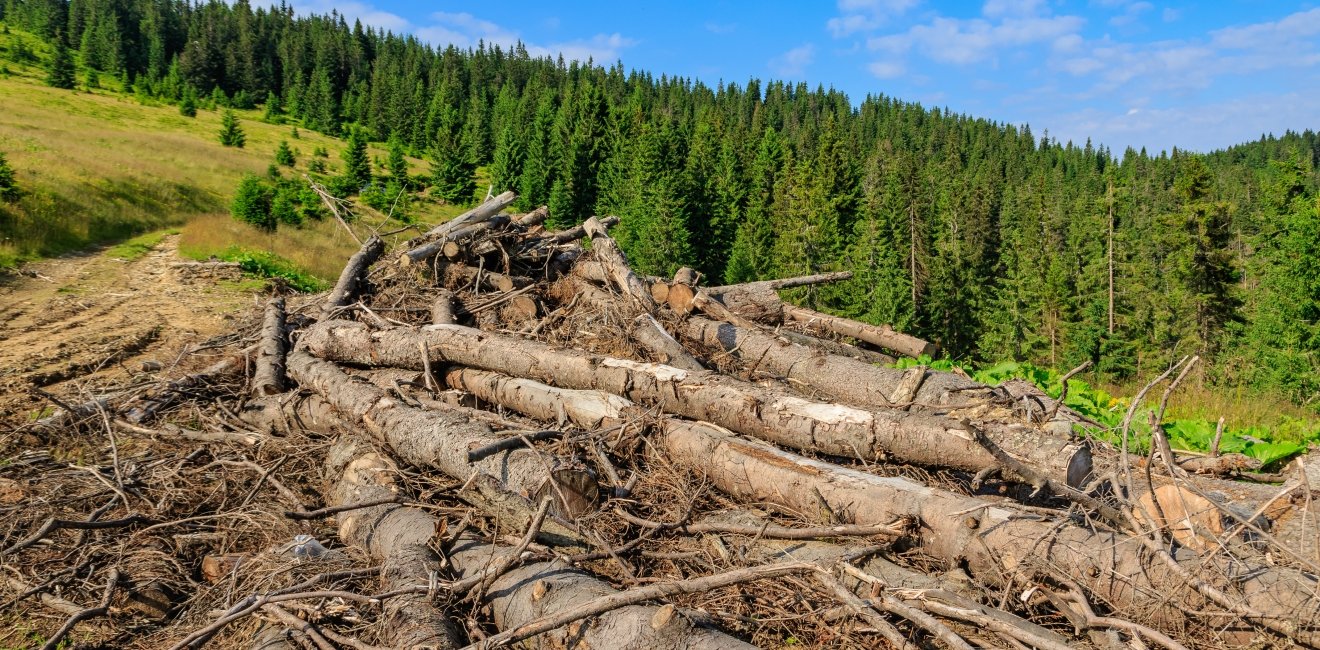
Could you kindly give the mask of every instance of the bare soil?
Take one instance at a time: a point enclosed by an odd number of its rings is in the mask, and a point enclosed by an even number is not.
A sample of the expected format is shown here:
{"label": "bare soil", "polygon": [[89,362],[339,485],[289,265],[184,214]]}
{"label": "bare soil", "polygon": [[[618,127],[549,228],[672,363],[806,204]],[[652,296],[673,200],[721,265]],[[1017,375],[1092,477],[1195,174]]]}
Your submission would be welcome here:
{"label": "bare soil", "polygon": [[89,399],[105,386],[122,387],[159,373],[176,374],[179,366],[206,362],[206,351],[184,357],[184,353],[207,345],[208,339],[233,330],[231,321],[252,299],[251,294],[240,290],[240,278],[176,268],[178,235],[171,235],[140,259],[128,261],[97,252],[42,261],[0,278],[0,429],[37,418],[53,406],[32,389],[36,388],[77,402]]}

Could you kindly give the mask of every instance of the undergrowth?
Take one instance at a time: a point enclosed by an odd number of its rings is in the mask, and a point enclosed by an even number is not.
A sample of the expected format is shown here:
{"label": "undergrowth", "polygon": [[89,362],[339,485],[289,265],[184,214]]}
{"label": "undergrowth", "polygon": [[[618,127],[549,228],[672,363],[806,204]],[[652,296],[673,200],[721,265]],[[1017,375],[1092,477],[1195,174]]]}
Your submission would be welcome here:
{"label": "undergrowth", "polygon": [[[1310,444],[1320,444],[1320,422],[1282,415],[1272,426],[1226,426],[1220,445],[1220,452],[1244,454],[1261,461],[1266,468],[1277,467],[1294,456],[1305,452]],[[1003,362],[978,368],[968,364],[946,360],[933,360],[924,356],[918,359],[901,359],[895,367],[906,368],[923,365],[935,370],[950,371],[957,367],[976,381],[995,386],[1012,379],[1029,381],[1056,400],[1062,392],[1061,373],[1025,363]],[[1120,443],[1122,421],[1131,403],[1131,397],[1115,396],[1084,381],[1070,378],[1064,404],[1080,414],[1101,424],[1103,429],[1087,429],[1092,436],[1116,444]],[[1197,418],[1174,419],[1166,418],[1162,425],[1173,449],[1206,453],[1215,435],[1217,422]],[[1137,416],[1132,419],[1129,447],[1146,454],[1150,440],[1150,428],[1145,417]]]}

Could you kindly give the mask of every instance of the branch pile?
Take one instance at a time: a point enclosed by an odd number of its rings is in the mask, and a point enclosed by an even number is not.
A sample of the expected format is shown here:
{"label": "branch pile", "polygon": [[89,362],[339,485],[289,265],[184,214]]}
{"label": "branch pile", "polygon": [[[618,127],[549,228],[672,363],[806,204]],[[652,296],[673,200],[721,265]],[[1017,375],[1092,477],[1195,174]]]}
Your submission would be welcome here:
{"label": "branch pile", "polygon": [[954,374],[888,367],[894,355],[935,354],[939,348],[915,337],[784,303],[777,289],[842,279],[846,273],[706,288],[689,268],[668,279],[638,275],[608,232],[618,219],[592,219],[570,231],[546,231],[547,210],[507,215],[508,192],[394,249],[369,236],[329,295],[273,297],[189,375],[117,397],[58,398],[59,411],[8,436],[0,478],[3,611],[26,622],[24,642],[54,647],[66,639],[118,647],[369,648],[559,647],[632,648],[865,647],[1128,648],[1320,645],[1320,543],[1304,472],[1282,474],[1283,485],[1242,484],[1199,470],[1217,463],[1176,457],[1158,437],[1147,458],[1090,439],[1086,420],[1029,388],[984,386]]}

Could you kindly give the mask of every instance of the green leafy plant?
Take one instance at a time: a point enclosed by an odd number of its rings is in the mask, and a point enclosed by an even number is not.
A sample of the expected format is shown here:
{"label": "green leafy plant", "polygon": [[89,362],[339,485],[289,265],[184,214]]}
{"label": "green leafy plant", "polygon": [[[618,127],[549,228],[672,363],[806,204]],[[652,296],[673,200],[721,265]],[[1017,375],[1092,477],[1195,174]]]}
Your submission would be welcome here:
{"label": "green leafy plant", "polygon": [[[1220,443],[1220,451],[1226,453],[1240,453],[1259,460],[1266,466],[1274,465],[1306,451],[1309,443],[1320,443],[1320,423],[1285,418],[1282,423],[1271,430],[1264,427],[1242,427],[1226,428]],[[956,366],[975,381],[994,386],[1015,378],[1028,381],[1056,400],[1062,392],[1061,373],[1024,363],[1003,362],[978,369],[969,364],[923,357],[918,359],[901,359],[894,365],[900,369],[923,365],[938,371],[952,371]],[[1121,442],[1121,425],[1130,403],[1130,398],[1114,396],[1081,380],[1071,378],[1064,405],[1101,425],[1101,429],[1087,428],[1088,435],[1116,444]],[[1172,448],[1200,452],[1208,451],[1216,433],[1217,423],[1204,420],[1180,419],[1164,421],[1163,427]],[[1129,447],[1139,453],[1144,453],[1150,448],[1150,428],[1144,417],[1133,417]]]}

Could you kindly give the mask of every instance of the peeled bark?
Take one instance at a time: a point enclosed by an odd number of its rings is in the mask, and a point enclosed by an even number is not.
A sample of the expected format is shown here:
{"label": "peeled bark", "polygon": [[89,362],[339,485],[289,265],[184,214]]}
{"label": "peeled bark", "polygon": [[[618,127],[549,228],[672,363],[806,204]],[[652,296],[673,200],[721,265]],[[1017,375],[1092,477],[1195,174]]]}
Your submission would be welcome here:
{"label": "peeled bark", "polygon": [[[296,349],[289,357],[289,371],[302,387],[315,391],[331,404],[348,421],[362,423],[371,435],[388,446],[401,460],[415,465],[432,467],[459,481],[471,482],[471,490],[462,496],[513,528],[526,528],[535,510],[527,496],[539,492],[550,479],[546,466],[532,450],[520,449],[494,455],[474,463],[467,462],[467,452],[471,449],[486,446],[499,440],[487,425],[444,411],[423,410],[405,405],[370,383],[355,380],[335,366]],[[548,520],[543,528],[545,538],[554,543],[575,544],[579,542],[577,533]],[[557,504],[559,511],[567,511],[568,504]]]}
{"label": "peeled bark", "polygon": [[[407,329],[372,331],[357,323],[331,321],[311,327],[302,339],[310,352],[328,360],[366,365],[416,368],[422,365],[417,353],[425,341],[435,363],[454,363],[542,381],[566,388],[606,391],[641,403],[658,405],[666,412],[715,423],[726,428],[794,448],[864,460],[892,458],[917,464],[974,471],[1001,467],[997,460],[976,442],[965,425],[951,418],[895,411],[875,411],[803,399],[783,390],[763,387],[710,372],[691,372],[668,366],[636,362],[553,348],[544,344],[458,326],[428,326],[419,331]],[[1073,463],[1090,459],[1083,444],[1041,436],[1037,430],[1016,426],[991,427],[988,433],[998,445],[1061,484],[1067,483]]]}
{"label": "peeled bark", "polygon": [[[411,586],[428,584],[433,574],[443,570],[443,561],[428,544],[436,531],[437,518],[420,509],[391,504],[348,511],[337,516],[340,539],[364,550],[383,565],[382,591],[391,591]],[[345,505],[378,501],[397,496],[393,478],[398,470],[389,460],[350,438],[345,438],[336,444],[327,455],[327,468],[330,479],[328,494],[330,505]],[[463,646],[461,639],[446,615],[435,607],[425,594],[405,594],[385,600],[382,605],[386,638],[393,647],[451,649]]]}
{"label": "peeled bark", "polygon": [[285,301],[283,297],[274,297],[268,301],[252,381],[252,394],[259,397],[283,392],[285,380],[285,359],[287,352],[287,342],[285,332]]}
{"label": "peeled bark", "polygon": [[367,240],[357,252],[351,256],[332,291],[327,297],[322,308],[322,315],[328,319],[336,310],[351,303],[360,288],[369,267],[384,253],[385,245],[383,241],[374,236]]}

